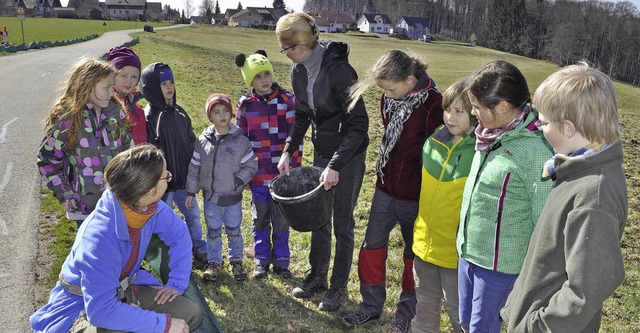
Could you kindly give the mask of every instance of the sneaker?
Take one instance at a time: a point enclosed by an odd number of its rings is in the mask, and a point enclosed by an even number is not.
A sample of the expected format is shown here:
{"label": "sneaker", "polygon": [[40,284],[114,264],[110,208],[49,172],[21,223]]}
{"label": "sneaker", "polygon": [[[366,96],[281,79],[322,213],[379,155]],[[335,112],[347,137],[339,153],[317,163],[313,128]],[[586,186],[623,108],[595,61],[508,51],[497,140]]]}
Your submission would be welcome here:
{"label": "sneaker", "polygon": [[394,333],[409,333],[411,328],[411,321],[409,320],[403,320],[399,319],[396,317],[394,317],[391,323],[391,327],[393,328]]}
{"label": "sneaker", "polygon": [[342,305],[347,301],[348,297],[348,293],[346,287],[340,288],[330,288],[325,294],[323,298],[319,304],[319,309],[326,312],[333,312],[339,309],[341,305]]}
{"label": "sneaker", "polygon": [[274,267],[273,270],[276,274],[285,279],[289,279],[292,278],[292,274],[289,270],[287,266],[283,266],[279,267]]}
{"label": "sneaker", "polygon": [[241,261],[237,261],[235,262],[231,262],[231,270],[233,275],[236,282],[242,282],[247,280],[247,273],[243,266]]}
{"label": "sneaker", "polygon": [[380,314],[374,315],[369,315],[359,311],[352,313],[348,314],[342,318],[342,322],[345,326],[349,327],[364,326],[371,324],[375,322],[380,318]]}
{"label": "sneaker", "polygon": [[327,279],[326,275],[318,275],[312,270],[307,276],[303,282],[301,286],[295,287],[292,292],[293,296],[297,298],[302,298],[304,299],[312,297],[314,294],[326,291],[327,289]]}
{"label": "sneaker", "polygon": [[207,281],[215,281],[222,270],[222,268],[220,264],[214,262],[210,262],[205,266],[203,275],[203,279]]}
{"label": "sneaker", "polygon": [[193,254],[192,264],[193,268],[199,269],[201,270],[207,268],[205,267],[209,264],[208,262],[207,255],[202,253],[198,251],[194,251]]}
{"label": "sneaker", "polygon": [[[266,278],[268,273],[269,268],[268,266],[257,264],[252,274],[254,278],[258,279],[262,279]],[[275,272],[275,267],[274,270]]]}

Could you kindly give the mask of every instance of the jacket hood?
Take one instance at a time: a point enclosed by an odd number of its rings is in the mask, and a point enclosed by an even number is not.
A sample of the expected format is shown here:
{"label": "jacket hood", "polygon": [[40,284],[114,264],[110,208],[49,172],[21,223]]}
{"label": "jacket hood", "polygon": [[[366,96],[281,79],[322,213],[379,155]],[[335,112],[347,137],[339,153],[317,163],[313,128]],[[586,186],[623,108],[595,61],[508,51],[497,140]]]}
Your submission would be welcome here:
{"label": "jacket hood", "polygon": [[410,94],[414,94],[422,91],[425,90],[436,88],[436,84],[433,80],[426,72],[422,72],[417,79],[418,81],[411,92],[408,93]]}
{"label": "jacket hood", "polygon": [[[206,138],[215,140],[215,127],[214,125],[210,125],[204,130],[202,135]],[[235,124],[234,123],[230,123],[230,131],[226,134],[230,137],[234,137],[240,135],[241,135],[241,131],[239,127]]]}
{"label": "jacket hood", "polygon": [[348,61],[348,57],[350,50],[348,43],[329,41],[320,41],[320,44],[325,47],[325,52],[324,57],[345,59],[343,60]]}
{"label": "jacket hood", "polygon": [[[148,65],[142,71],[140,81],[140,86],[145,99],[147,100],[152,107],[164,110],[173,109],[169,107],[166,102],[163,95],[160,84],[160,71],[164,68],[171,68],[167,64],[159,62]],[[177,93],[174,89],[173,103],[174,107],[176,104],[176,97]]]}

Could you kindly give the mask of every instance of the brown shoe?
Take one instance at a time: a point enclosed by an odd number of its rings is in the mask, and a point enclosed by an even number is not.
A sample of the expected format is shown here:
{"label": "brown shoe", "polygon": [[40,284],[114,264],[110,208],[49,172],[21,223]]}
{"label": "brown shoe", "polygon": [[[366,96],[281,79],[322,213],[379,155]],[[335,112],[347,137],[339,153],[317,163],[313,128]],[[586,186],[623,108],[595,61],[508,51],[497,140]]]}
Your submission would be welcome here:
{"label": "brown shoe", "polygon": [[207,281],[215,281],[222,270],[222,265],[214,262],[209,262],[205,267],[203,275],[203,279]]}
{"label": "brown shoe", "polygon": [[236,262],[231,262],[231,267],[232,273],[236,282],[242,282],[247,280],[247,273],[243,266],[241,261],[234,261]]}

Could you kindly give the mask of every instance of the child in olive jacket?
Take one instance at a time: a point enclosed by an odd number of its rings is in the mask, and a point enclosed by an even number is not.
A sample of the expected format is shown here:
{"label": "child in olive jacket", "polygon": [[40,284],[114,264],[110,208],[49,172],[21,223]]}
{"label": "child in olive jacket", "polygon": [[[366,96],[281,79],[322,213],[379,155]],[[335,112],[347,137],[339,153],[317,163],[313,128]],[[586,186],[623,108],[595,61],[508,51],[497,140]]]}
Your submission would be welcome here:
{"label": "child in olive jacket", "polygon": [[624,265],[620,246],[620,242],[627,219],[627,189],[624,170],[622,166],[623,156],[615,91],[611,81],[606,75],[584,63],[563,68],[545,80],[536,91],[534,101],[540,112],[538,125],[557,154],[545,164],[544,173],[554,178],[554,186],[536,224],[520,274],[501,314],[502,318],[508,322],[508,332],[599,332],[602,315],[602,304],[624,280]]}

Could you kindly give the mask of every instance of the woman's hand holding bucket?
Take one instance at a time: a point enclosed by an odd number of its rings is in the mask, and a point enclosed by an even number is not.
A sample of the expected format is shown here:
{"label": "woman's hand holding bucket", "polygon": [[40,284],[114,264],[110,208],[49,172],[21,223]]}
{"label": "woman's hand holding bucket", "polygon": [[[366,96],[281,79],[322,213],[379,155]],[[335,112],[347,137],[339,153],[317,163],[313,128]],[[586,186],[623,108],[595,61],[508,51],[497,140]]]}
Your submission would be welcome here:
{"label": "woman's hand holding bucket", "polygon": [[324,183],[324,189],[327,191],[338,184],[339,180],[339,172],[331,169],[327,166],[322,173],[319,179],[319,183]]}
{"label": "woman's hand holding bucket", "polygon": [[290,154],[287,152],[283,152],[278,163],[277,167],[278,169],[281,174],[283,173],[287,175],[287,176],[290,175],[290,170],[289,166],[290,160]]}

